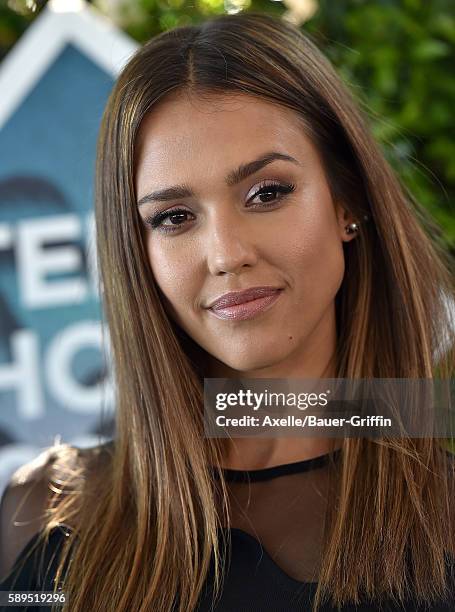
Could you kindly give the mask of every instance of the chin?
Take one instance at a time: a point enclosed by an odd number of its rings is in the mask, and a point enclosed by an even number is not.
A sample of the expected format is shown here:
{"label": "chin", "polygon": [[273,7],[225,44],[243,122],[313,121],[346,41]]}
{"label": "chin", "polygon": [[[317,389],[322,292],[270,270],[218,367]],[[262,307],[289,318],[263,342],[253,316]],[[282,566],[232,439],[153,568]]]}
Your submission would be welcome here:
{"label": "chin", "polygon": [[238,359],[233,359],[231,354],[229,358],[224,359],[220,357],[220,360],[230,368],[239,372],[239,374],[244,374],[247,378],[249,373],[256,373],[261,370],[273,367],[278,364],[281,360],[279,357],[273,358],[269,351],[267,354],[267,358],[264,358],[264,353],[255,355],[246,355]]}

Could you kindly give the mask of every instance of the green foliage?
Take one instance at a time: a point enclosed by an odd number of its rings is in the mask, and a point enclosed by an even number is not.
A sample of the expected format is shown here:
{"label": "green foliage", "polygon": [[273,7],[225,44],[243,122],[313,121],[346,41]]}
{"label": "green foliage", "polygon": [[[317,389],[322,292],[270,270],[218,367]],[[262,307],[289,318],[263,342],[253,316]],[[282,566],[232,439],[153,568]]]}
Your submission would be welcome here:
{"label": "green foliage", "polygon": [[[455,80],[453,76],[455,31],[455,17],[452,0],[375,0],[320,0],[319,9],[311,19],[301,26],[313,39],[333,63],[358,100],[384,153],[407,187],[430,214],[442,230],[435,229],[439,242],[455,256],[455,142],[452,116],[455,105]],[[139,42],[144,42],[157,33],[177,26],[198,23],[211,16],[225,12],[225,6],[235,5],[238,0],[209,0],[125,0],[114,17],[123,29]],[[0,3],[0,53],[5,54],[46,2],[36,2],[35,13],[18,14]],[[267,0],[244,0],[244,9],[282,15],[286,7],[282,2]],[[108,10],[109,4],[104,0],[94,1],[101,9]],[[16,4],[28,5],[26,0],[15,0]]]}
{"label": "green foliage", "polygon": [[9,9],[7,5],[0,0],[0,59],[4,57],[4,56],[26,29],[34,16],[32,13],[24,15],[19,14]]}
{"label": "green foliage", "polygon": [[441,242],[455,254],[455,146],[452,110],[455,106],[455,80],[453,76],[455,29],[455,18],[451,0],[419,0],[368,2],[349,0],[340,0],[335,4],[326,0],[320,2],[320,11],[303,29],[313,33],[316,40],[354,91],[369,119],[374,134],[383,147],[384,153],[415,197],[430,213],[442,228]]}

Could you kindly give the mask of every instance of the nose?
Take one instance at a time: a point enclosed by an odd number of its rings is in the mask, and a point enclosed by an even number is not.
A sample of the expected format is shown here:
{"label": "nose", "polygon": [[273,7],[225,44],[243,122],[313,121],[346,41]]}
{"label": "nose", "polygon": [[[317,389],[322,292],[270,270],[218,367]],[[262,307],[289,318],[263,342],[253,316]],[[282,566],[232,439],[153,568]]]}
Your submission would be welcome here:
{"label": "nose", "polygon": [[252,237],[251,226],[247,225],[247,221],[234,214],[229,215],[225,214],[214,215],[211,225],[208,231],[210,237],[207,242],[207,263],[210,273],[214,275],[227,274],[237,274],[244,267],[250,267],[254,266],[257,260],[257,253]]}

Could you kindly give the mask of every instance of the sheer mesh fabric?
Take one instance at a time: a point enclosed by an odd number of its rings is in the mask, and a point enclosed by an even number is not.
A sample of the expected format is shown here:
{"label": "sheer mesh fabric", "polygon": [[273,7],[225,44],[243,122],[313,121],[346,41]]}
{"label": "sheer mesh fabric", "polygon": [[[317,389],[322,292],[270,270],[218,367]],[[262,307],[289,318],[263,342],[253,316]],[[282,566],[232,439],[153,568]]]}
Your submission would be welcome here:
{"label": "sheer mesh fabric", "polygon": [[224,470],[229,497],[231,519],[230,526],[237,536],[253,538],[260,547],[260,556],[269,557],[277,567],[289,577],[300,582],[317,582],[324,541],[324,533],[328,500],[338,464],[339,450],[333,453],[298,462],[257,470],[244,471],[240,470]]}

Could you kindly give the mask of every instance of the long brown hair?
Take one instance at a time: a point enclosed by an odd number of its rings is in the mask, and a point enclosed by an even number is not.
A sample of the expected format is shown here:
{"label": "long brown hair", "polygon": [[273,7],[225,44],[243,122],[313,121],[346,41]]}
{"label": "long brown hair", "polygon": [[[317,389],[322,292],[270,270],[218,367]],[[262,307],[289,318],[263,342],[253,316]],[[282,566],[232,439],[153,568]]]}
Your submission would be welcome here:
{"label": "long brown hair", "polygon": [[[218,442],[203,437],[203,374],[195,346],[175,327],[165,312],[145,251],[134,186],[135,139],[144,116],[171,91],[184,90],[198,97],[218,93],[245,93],[290,108],[302,119],[302,127],[318,148],[334,200],[344,201],[356,220],[369,216],[356,240],[344,244],[345,276],[336,298],[337,334],[336,371],[339,378],[451,378],[454,362],[454,331],[447,306],[455,296],[449,261],[430,238],[435,227],[393,173],[369,131],[368,120],[316,45],[295,27],[263,14],[244,13],[216,18],[197,26],[182,27],[160,34],[139,49],[125,67],[112,92],[103,117],[97,158],[96,221],[101,292],[110,338],[115,373],[117,438],[113,447],[96,469],[83,468],[71,495],[58,495],[46,530],[59,523],[75,525],[67,546],[75,544],[65,582],[71,612],[194,610],[212,558],[217,587],[221,588],[223,563],[219,527],[228,514],[224,484],[221,509],[215,503],[214,476],[208,466],[220,466],[221,450]],[[335,605],[357,600],[360,595],[404,597],[409,585],[416,597],[431,600],[443,595],[448,584],[444,556],[453,549],[452,466],[441,439],[344,439],[315,606],[327,596]]]}

